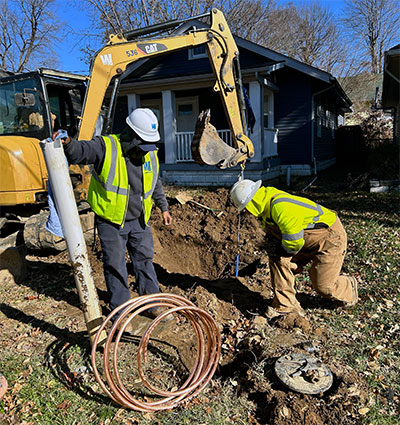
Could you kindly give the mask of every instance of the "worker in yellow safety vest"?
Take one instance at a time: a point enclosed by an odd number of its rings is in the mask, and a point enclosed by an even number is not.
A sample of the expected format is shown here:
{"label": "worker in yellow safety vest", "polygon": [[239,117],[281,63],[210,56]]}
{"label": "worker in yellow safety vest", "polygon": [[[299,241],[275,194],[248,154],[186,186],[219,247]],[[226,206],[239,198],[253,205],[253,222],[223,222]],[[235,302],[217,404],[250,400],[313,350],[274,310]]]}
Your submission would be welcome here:
{"label": "worker in yellow safety vest", "polygon": [[[160,140],[157,117],[149,108],[137,108],[129,114],[126,120],[126,126],[121,133],[104,136],[96,135],[90,141],[63,139],[64,150],[69,164],[94,164],[87,199],[95,215],[96,226],[101,243],[104,274],[109,296],[109,304],[111,311],[131,298],[125,256],[127,249],[131,259],[139,295],[158,293],[160,289],[153,263],[154,250],[152,233],[149,223],[153,202],[161,209],[164,225],[170,225],[172,221],[159,173],[159,164],[156,143]],[[145,313],[154,318],[162,312],[160,307],[158,310],[149,310]]]}
{"label": "worker in yellow safety vest", "polygon": [[303,316],[304,312],[296,297],[294,275],[302,271],[306,264],[311,263],[309,273],[313,288],[323,297],[337,301],[339,305],[350,306],[355,305],[358,299],[358,281],[353,277],[340,274],[347,247],[347,235],[336,213],[307,198],[292,195],[276,188],[268,186],[261,186],[261,181],[256,182],[245,179],[237,182],[232,188],[230,193],[233,202],[240,212],[245,208],[253,215],[261,220],[267,235],[266,249],[268,254],[274,296],[272,307],[268,308],[267,317],[271,318],[295,311]]}

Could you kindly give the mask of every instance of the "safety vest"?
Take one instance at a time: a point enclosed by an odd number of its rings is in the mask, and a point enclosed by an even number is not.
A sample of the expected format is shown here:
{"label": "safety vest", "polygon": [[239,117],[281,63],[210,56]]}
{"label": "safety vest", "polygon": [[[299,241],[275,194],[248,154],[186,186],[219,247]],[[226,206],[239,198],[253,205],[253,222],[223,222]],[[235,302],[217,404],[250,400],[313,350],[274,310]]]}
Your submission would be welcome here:
{"label": "safety vest", "polygon": [[[129,198],[129,186],[127,169],[125,160],[119,140],[119,135],[102,136],[105,143],[105,156],[102,168],[99,175],[93,170],[88,192],[87,200],[94,212],[101,217],[119,225],[123,225],[127,209]],[[151,151],[142,157],[143,189],[142,199],[145,223],[147,224],[150,217],[153,202],[152,197],[158,177],[159,169],[159,163],[156,151]]]}
{"label": "safety vest", "polygon": [[282,239],[281,243],[284,250],[289,254],[294,255],[304,246],[304,231],[311,229],[323,227],[329,227],[335,222],[337,217],[335,212],[322,206],[315,202],[306,198],[292,195],[272,187],[261,187],[247,206],[246,209],[255,216],[262,219],[263,227],[270,226],[277,227],[281,234]]}

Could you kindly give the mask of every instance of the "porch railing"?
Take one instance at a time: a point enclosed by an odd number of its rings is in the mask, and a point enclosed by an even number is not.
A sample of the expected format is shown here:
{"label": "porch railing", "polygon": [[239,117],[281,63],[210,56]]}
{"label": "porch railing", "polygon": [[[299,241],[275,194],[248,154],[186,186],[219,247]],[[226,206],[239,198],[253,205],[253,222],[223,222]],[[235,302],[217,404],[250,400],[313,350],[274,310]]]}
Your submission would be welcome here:
{"label": "porch railing", "polygon": [[[191,153],[191,143],[194,133],[195,132],[179,132],[175,134],[176,144],[176,162],[192,162],[193,160]],[[264,147],[263,151],[264,153],[263,158],[274,156],[278,154],[278,129],[264,129]],[[232,139],[230,130],[227,130],[219,130],[217,131],[220,138],[226,143],[232,147]]]}
{"label": "porch railing", "polygon": [[[175,134],[176,144],[176,162],[192,162],[193,160],[191,153],[191,144],[194,132],[179,132]],[[230,130],[217,130],[218,134],[221,139],[226,143],[232,147],[232,139],[231,135]]]}

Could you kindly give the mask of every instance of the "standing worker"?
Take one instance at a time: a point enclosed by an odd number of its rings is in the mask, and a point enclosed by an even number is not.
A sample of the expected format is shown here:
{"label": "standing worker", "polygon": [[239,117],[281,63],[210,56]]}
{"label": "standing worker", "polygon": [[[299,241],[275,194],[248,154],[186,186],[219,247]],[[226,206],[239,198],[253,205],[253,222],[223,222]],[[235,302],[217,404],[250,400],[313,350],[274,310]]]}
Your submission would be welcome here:
{"label": "standing worker", "polygon": [[[139,295],[153,294],[160,292],[158,281],[153,263],[153,239],[151,229],[148,223],[154,201],[161,210],[164,225],[170,225],[172,221],[159,173],[159,164],[156,143],[160,140],[157,117],[149,108],[137,108],[126,119],[127,125],[121,133],[107,136],[95,136],[89,141],[63,139],[65,154],[70,164],[93,164],[94,168],[87,196],[87,200],[95,214],[96,225],[101,243],[105,279],[109,296],[109,306],[112,310],[130,299],[125,253],[127,248],[132,262]],[[149,316],[154,317],[161,313],[161,308],[146,311]]]}
{"label": "standing worker", "polygon": [[234,204],[240,211],[245,208],[256,217],[262,220],[262,224],[267,234],[267,247],[274,297],[272,305],[267,312],[267,317],[272,318],[287,313],[296,312],[303,316],[304,312],[296,297],[294,274],[299,273],[307,263],[311,262],[309,273],[313,288],[322,296],[340,302],[341,305],[352,306],[358,301],[358,291],[356,278],[349,276],[340,275],[347,246],[347,235],[336,213],[306,198],[292,195],[276,188],[261,186],[261,181],[241,180],[233,186],[230,193]]}

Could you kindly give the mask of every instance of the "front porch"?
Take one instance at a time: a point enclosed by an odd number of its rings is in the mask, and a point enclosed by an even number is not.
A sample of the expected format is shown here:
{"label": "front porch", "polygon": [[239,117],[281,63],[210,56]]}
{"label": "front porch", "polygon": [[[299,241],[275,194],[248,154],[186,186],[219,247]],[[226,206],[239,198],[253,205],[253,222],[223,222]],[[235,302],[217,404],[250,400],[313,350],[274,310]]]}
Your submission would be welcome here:
{"label": "front porch", "polygon": [[[162,141],[159,146],[160,169],[163,183],[192,186],[227,186],[233,184],[237,179],[240,172],[240,167],[221,170],[214,166],[200,166],[194,162],[191,152],[191,147],[194,131],[178,131],[184,127],[188,129],[194,129],[198,113],[204,101],[201,95],[196,98],[197,93],[193,92],[190,97],[186,91],[184,99],[178,93],[171,90],[162,91],[160,98],[151,99],[143,97],[137,94],[128,94],[128,109],[132,110],[138,107],[150,107],[158,116]],[[256,115],[256,124],[249,136],[253,143],[255,152],[255,156],[247,162],[245,174],[246,178],[267,180],[275,177],[280,174],[278,151],[278,130],[273,128],[264,128],[263,112],[262,105],[253,106]],[[225,127],[217,130],[219,137],[228,145],[232,146],[231,131]],[[222,104],[216,104],[211,101],[212,118],[215,117],[214,126],[222,125],[216,117],[221,116]],[[262,88],[257,82],[257,86],[250,84],[250,94],[259,97]],[[189,110],[192,114],[190,123],[186,115],[186,121],[182,121],[180,113],[187,114]],[[266,124],[273,125],[273,114],[269,110],[269,119]],[[188,107],[189,99],[192,103],[191,109]],[[179,107],[185,105],[184,109]]]}

